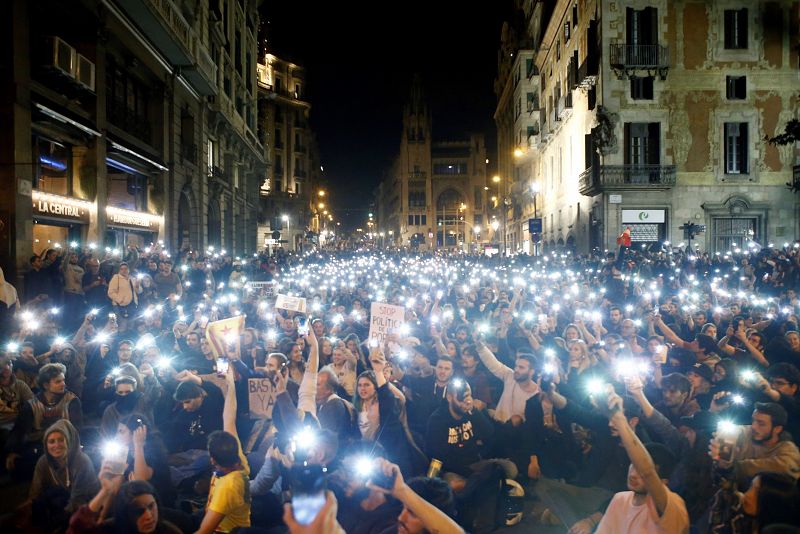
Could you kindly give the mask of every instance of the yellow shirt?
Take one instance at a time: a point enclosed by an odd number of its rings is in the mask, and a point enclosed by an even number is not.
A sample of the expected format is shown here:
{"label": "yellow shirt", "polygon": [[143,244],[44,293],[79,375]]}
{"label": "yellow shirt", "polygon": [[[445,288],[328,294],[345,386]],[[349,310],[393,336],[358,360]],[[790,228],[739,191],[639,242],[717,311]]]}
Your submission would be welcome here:
{"label": "yellow shirt", "polygon": [[217,528],[217,532],[228,532],[237,527],[250,527],[251,498],[249,487],[249,465],[242,451],[241,444],[237,437],[238,453],[242,468],[219,477],[215,474],[211,479],[210,488],[206,509],[219,513],[225,516]]}

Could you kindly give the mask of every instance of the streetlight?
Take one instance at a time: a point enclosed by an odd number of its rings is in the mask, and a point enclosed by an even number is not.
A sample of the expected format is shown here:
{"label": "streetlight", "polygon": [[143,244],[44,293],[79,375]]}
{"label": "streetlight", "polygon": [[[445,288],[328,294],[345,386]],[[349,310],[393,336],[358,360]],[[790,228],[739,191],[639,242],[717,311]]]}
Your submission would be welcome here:
{"label": "streetlight", "polygon": [[320,197],[324,197],[326,194],[327,193],[323,190],[321,190],[318,192],[318,196]]}
{"label": "streetlight", "polygon": [[501,180],[500,176],[496,175],[494,177],[493,175],[492,181],[495,183],[499,183]]}
{"label": "streetlight", "polygon": [[325,203],[323,202],[319,202],[318,204],[318,208],[321,209],[323,209],[325,207]]}

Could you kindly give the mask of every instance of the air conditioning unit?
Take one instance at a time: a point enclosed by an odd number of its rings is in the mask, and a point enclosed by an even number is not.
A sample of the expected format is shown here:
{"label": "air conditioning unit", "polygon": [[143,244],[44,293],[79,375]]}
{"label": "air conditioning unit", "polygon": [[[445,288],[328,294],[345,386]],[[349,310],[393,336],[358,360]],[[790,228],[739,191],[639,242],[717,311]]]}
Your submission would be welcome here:
{"label": "air conditioning unit", "polygon": [[71,78],[75,78],[76,68],[76,52],[74,48],[57,36],[48,37],[48,47],[47,66],[54,69]]}
{"label": "air conditioning unit", "polygon": [[95,91],[95,64],[81,54],[77,54],[77,65],[76,78],[78,82],[86,88],[93,92]]}

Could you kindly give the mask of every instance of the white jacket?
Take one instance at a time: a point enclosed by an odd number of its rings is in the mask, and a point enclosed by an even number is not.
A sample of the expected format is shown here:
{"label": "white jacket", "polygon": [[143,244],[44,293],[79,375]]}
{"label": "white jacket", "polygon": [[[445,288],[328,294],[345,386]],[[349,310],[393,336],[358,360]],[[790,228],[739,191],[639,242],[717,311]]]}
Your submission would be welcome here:
{"label": "white jacket", "polygon": [[138,285],[136,281],[129,276],[124,278],[118,273],[112,277],[108,287],[108,296],[114,305],[127,306],[133,301],[138,306],[138,294],[143,290]]}

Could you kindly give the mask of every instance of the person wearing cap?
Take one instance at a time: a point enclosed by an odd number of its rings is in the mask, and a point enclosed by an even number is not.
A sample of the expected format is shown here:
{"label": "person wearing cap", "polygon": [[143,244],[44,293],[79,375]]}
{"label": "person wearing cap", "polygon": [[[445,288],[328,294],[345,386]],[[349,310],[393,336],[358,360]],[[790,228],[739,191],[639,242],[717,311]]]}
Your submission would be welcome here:
{"label": "person wearing cap", "polygon": [[711,390],[713,385],[713,372],[711,368],[706,365],[698,363],[687,370],[686,375],[691,383],[692,387],[691,393],[689,399],[695,401],[704,409],[708,409],[710,405],[712,394]]}
{"label": "person wearing cap", "polygon": [[692,414],[678,417],[676,424],[655,408],[647,398],[641,380],[637,378],[626,381],[627,388],[630,395],[642,409],[641,423],[655,441],[664,445],[675,454],[677,461],[669,480],[669,487],[684,499],[692,523],[703,515],[714,492],[711,474],[711,460],[707,453],[707,445],[716,427],[718,417],[707,411],[697,411]]}
{"label": "person wearing cap", "polygon": [[164,430],[165,442],[170,452],[174,453],[193,450],[205,450],[207,437],[214,431],[223,429],[222,412],[224,398],[219,387],[208,381],[202,380],[199,376],[187,371],[183,371],[176,376],[178,383],[173,395],[174,400],[181,406],[173,412],[172,424]]}

